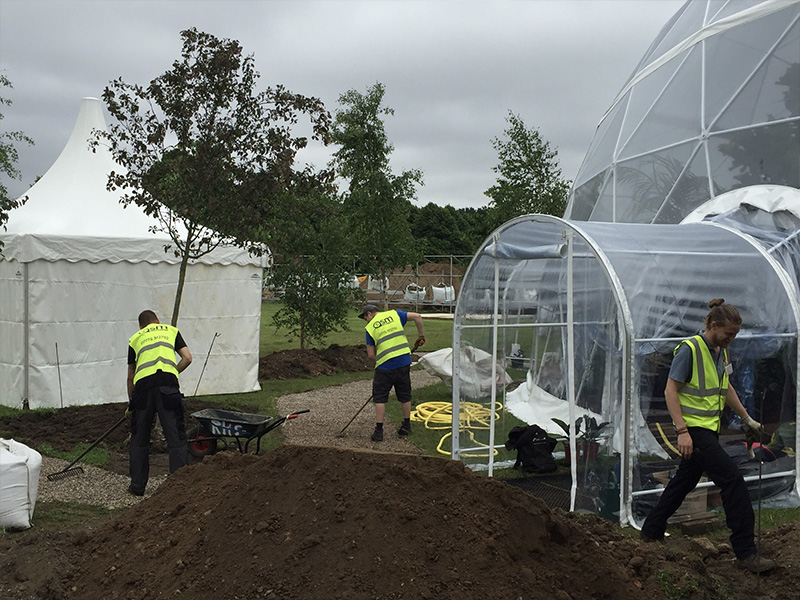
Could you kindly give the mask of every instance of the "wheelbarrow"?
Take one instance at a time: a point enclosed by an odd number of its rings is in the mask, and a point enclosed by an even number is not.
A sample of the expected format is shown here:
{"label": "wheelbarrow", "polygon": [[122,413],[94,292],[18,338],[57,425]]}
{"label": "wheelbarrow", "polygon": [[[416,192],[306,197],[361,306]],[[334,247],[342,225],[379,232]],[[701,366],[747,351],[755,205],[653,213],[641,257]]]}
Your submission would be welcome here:
{"label": "wheelbarrow", "polygon": [[282,417],[277,417],[219,409],[205,409],[191,414],[200,424],[187,432],[188,449],[191,455],[198,458],[214,454],[217,450],[217,445],[220,440],[227,448],[227,439],[233,438],[240,453],[247,453],[251,442],[256,440],[256,447],[255,454],[259,454],[261,438],[266,434],[280,426],[286,421],[295,418],[299,415],[310,412],[308,409],[297,411]]}

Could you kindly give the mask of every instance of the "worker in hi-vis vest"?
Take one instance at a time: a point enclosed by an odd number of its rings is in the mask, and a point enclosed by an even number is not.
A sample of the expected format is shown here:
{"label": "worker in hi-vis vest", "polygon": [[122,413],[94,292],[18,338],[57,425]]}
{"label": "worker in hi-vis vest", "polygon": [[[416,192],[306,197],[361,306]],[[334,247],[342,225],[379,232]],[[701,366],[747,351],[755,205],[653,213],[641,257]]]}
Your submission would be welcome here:
{"label": "worker in hi-vis vest", "polygon": [[366,321],[366,345],[368,357],[375,362],[375,368],[372,390],[372,399],[375,406],[376,420],[375,429],[371,437],[372,441],[378,442],[383,440],[383,429],[385,414],[385,404],[393,387],[402,407],[403,423],[398,430],[398,436],[408,436],[411,432],[410,416],[411,410],[411,388],[410,369],[412,361],[411,352],[404,331],[405,324],[411,319],[417,325],[418,337],[414,346],[419,347],[425,341],[422,317],[419,313],[393,310],[381,311],[374,305],[366,303],[358,316]]}
{"label": "worker in hi-vis vest", "polygon": [[646,541],[663,541],[668,520],[698,483],[704,472],[720,488],[727,524],[731,531],[730,541],[739,566],[755,573],[768,571],[776,567],[775,562],[760,555],[754,539],[754,513],[746,483],[736,463],[719,443],[722,412],[726,405],[741,418],[742,424],[758,434],[762,432],[762,425],[749,415],[729,381],[733,368],[726,351],[741,329],[742,317],[735,307],[718,298],[709,302],[710,310],[705,319],[703,332],[681,342],[675,349],[665,391],[666,404],[678,434],[678,449],[682,458],[675,475],[668,483],[657,504],[648,515],[641,529],[641,538]]}
{"label": "worker in hi-vis vest", "polygon": [[[129,446],[130,494],[143,497],[149,476],[149,457],[151,429],[157,413],[168,447],[170,474],[188,463],[188,449],[184,419],[185,401],[179,387],[178,375],[192,363],[192,356],[178,329],[170,325],[161,324],[156,314],[150,310],[144,310],[138,318],[140,330],[130,338],[128,352],[128,368],[127,387],[131,420],[131,438]],[[176,363],[176,354],[180,357]]]}

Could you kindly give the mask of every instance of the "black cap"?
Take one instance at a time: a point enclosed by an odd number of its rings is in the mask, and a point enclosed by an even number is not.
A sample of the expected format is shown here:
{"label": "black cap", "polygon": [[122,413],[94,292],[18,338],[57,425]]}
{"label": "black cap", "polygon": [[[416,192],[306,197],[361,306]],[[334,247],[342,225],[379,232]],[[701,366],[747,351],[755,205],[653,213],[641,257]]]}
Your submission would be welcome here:
{"label": "black cap", "polygon": [[368,304],[364,305],[360,312],[358,316],[360,318],[364,318],[365,315],[369,312],[379,312],[379,310],[376,305],[371,304]]}

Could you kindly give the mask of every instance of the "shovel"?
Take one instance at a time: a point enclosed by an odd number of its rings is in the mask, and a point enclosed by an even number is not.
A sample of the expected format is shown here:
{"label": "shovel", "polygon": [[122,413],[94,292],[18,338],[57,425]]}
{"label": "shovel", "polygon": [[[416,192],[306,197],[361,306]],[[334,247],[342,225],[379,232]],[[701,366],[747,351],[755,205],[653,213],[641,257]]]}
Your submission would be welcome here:
{"label": "shovel", "polygon": [[47,475],[47,479],[50,481],[55,481],[64,479],[81,474],[84,472],[81,466],[73,467],[76,463],[93,449],[124,422],[129,417],[125,414],[120,420],[104,433],[71,463],[64,469]]}

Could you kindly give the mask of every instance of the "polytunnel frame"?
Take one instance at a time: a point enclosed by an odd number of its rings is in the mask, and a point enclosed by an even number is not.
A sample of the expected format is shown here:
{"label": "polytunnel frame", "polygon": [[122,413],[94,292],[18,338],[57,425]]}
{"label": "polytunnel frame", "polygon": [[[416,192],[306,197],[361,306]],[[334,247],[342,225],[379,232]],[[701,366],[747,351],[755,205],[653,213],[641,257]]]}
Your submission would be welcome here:
{"label": "polytunnel frame", "polygon": [[[574,422],[576,415],[574,346],[573,281],[574,235],[578,234],[602,267],[610,285],[622,323],[618,329],[622,334],[621,346],[622,356],[622,417],[620,431],[624,432],[620,453],[619,524],[639,527],[633,517],[632,505],[634,496],[659,493],[663,490],[642,490],[635,492],[632,488],[634,466],[629,448],[633,435],[631,413],[635,396],[636,366],[634,358],[634,346],[640,342],[651,342],[655,340],[636,338],[630,309],[624,288],[609,258],[592,237],[575,222],[551,215],[536,214],[522,216],[511,220],[493,232],[491,245],[484,245],[471,261],[467,274],[480,254],[494,258],[494,283],[491,331],[492,359],[491,381],[498,381],[498,349],[500,305],[499,257],[498,250],[501,233],[519,223],[529,221],[555,224],[564,227],[562,236],[566,243],[553,247],[532,248],[531,258],[567,258],[567,346],[566,350],[567,374],[566,398],[568,402],[570,422]],[[771,267],[783,286],[793,313],[795,326],[794,338],[796,363],[795,378],[795,389],[800,391],[800,306],[794,285],[782,265],[752,236],[725,225],[703,220],[703,224],[720,228],[741,238],[753,247]],[[453,353],[451,458],[461,461],[461,453],[475,448],[460,448],[460,379],[456,356],[460,356],[461,344],[461,328],[453,326]],[[495,445],[495,425],[497,406],[497,385],[490,385],[490,429],[488,449],[488,476],[492,477],[494,466],[494,449],[505,448],[504,444]],[[574,511],[577,495],[577,444],[575,428],[569,429],[571,487],[570,492],[570,511]],[[800,470],[800,453],[795,452],[794,470],[745,477],[745,482],[794,475],[793,493],[800,496],[797,474]],[[795,419],[800,407],[800,394],[795,394]],[[714,487],[713,481],[697,484],[697,489]],[[795,448],[797,448],[800,434],[795,428]],[[486,328],[486,325],[467,326],[463,328]]]}

